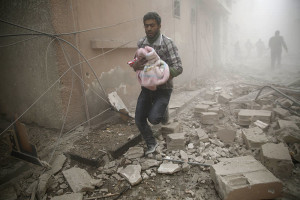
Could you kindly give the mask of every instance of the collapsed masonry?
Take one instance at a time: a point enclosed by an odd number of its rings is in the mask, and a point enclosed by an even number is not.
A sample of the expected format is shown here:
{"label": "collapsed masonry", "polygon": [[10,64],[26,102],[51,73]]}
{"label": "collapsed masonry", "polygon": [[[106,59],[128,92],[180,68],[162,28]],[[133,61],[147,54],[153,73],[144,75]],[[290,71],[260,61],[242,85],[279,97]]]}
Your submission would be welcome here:
{"label": "collapsed masonry", "polygon": [[[216,189],[220,197],[225,200],[246,199],[272,199],[282,196],[283,182],[293,174],[293,164],[292,159],[299,162],[300,155],[299,146],[300,139],[299,128],[300,118],[281,108],[273,106],[270,102],[279,98],[273,95],[266,97],[255,104],[230,104],[232,96],[223,92],[216,96],[214,92],[208,91],[204,95],[206,100],[199,99],[193,109],[193,116],[183,116],[184,120],[177,119],[167,125],[161,127],[158,138],[159,146],[154,154],[144,157],[144,149],[142,144],[129,148],[122,158],[106,162],[105,166],[99,167],[99,172],[91,176],[86,170],[78,168],[62,168],[65,158],[61,155],[54,163],[52,169],[41,176],[39,181],[35,183],[38,195],[42,198],[46,192],[51,174],[59,181],[60,189],[52,200],[67,199],[75,199],[82,200],[84,191],[94,191],[97,186],[103,192],[108,192],[107,188],[101,188],[106,180],[112,177],[119,181],[125,180],[132,186],[137,185],[143,181],[161,174],[173,174],[179,171],[188,171],[193,163],[198,165],[201,170],[209,170]],[[74,194],[64,194],[63,189],[70,186]],[[289,106],[299,110],[300,108],[289,102]],[[197,195],[196,191],[190,193],[192,198]],[[192,124],[188,121],[191,117],[195,120]],[[182,129],[185,124],[191,129]],[[236,117],[231,117],[229,113],[234,113]],[[210,199],[206,195],[202,199]],[[180,163],[169,160],[180,161]],[[62,169],[62,173],[57,172]],[[33,191],[29,189],[29,194]]]}

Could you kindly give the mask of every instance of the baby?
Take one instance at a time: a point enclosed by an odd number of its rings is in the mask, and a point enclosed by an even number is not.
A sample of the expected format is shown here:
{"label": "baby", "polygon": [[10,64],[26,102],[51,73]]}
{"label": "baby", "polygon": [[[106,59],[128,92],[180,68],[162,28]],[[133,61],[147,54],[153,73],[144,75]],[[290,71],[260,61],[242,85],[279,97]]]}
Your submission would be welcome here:
{"label": "baby", "polygon": [[166,83],[169,78],[170,74],[169,70],[169,66],[162,60],[160,58],[152,47],[147,46],[144,48],[139,48],[136,53],[136,58],[133,60],[128,62],[128,63],[131,67],[136,61],[143,59],[141,58],[146,58],[147,62],[145,65],[143,70],[138,70],[136,71],[139,83],[143,86],[153,91],[155,91],[157,86]]}

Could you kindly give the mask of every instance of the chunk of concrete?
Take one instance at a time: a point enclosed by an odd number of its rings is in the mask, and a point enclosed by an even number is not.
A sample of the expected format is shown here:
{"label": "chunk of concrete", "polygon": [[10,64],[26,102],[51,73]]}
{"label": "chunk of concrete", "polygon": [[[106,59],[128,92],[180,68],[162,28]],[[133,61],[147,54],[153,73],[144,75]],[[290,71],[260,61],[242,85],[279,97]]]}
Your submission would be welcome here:
{"label": "chunk of concrete", "polygon": [[129,111],[122,100],[118,95],[116,92],[111,92],[113,93],[108,94],[108,99],[110,103],[114,108],[116,110],[121,114],[121,118],[124,120],[126,120],[130,117],[127,116],[130,115]]}
{"label": "chunk of concrete", "polygon": [[284,118],[290,115],[290,112],[288,110],[278,107],[277,107],[273,109],[273,111],[277,117],[278,116],[280,118]]}
{"label": "chunk of concrete", "polygon": [[129,165],[125,168],[120,168],[118,169],[118,173],[127,180],[128,180],[131,185],[133,186],[138,184],[142,181],[141,170],[141,166],[139,165]]}
{"label": "chunk of concrete", "polygon": [[292,175],[293,165],[289,151],[287,147],[285,147],[283,143],[276,144],[272,143],[268,143],[261,146],[261,160],[262,164],[266,166],[274,175],[280,178],[288,178]]}
{"label": "chunk of concrete", "polygon": [[259,120],[256,120],[254,123],[254,125],[265,131],[268,129],[269,126],[270,125]]}
{"label": "chunk of concrete", "polygon": [[124,155],[125,158],[130,159],[140,158],[144,156],[144,149],[141,147],[133,147],[129,148],[127,152]]}
{"label": "chunk of concrete", "polygon": [[73,193],[71,194],[67,194],[59,196],[52,197],[51,200],[82,200],[83,198],[83,194],[81,193]]}
{"label": "chunk of concrete", "polygon": [[141,168],[142,170],[146,170],[152,167],[158,167],[161,163],[162,162],[154,159],[147,159],[145,162],[141,163]]}
{"label": "chunk of concrete", "polygon": [[277,138],[282,142],[284,142],[288,144],[300,143],[300,134],[299,129],[291,128],[285,127],[287,128],[284,128],[280,129],[275,132],[278,137]]}
{"label": "chunk of concrete", "polygon": [[91,177],[86,170],[79,168],[74,167],[72,168],[71,168],[62,172],[72,190],[76,193],[79,192],[91,191],[95,188],[94,187],[91,182],[92,178]]}
{"label": "chunk of concrete", "polygon": [[167,135],[166,144],[167,142],[167,149],[170,150],[184,150],[185,148],[186,139],[185,138],[186,133],[175,133]]}
{"label": "chunk of concrete", "polygon": [[282,120],[278,120],[278,124],[281,129],[286,128],[293,128],[299,130],[299,128],[295,122],[294,121]]}
{"label": "chunk of concrete", "polygon": [[219,105],[215,105],[217,106],[214,106],[210,108],[209,108],[207,112],[214,112],[218,114],[219,118],[220,118],[224,117],[224,113],[220,106]]}
{"label": "chunk of concrete", "polygon": [[293,144],[291,148],[292,150],[292,156],[296,161],[300,162],[300,143],[295,143],[297,144]]}
{"label": "chunk of concrete", "polygon": [[220,128],[217,132],[217,136],[222,142],[226,144],[230,144],[234,142],[236,135],[236,131],[231,129],[225,128]]}
{"label": "chunk of concrete", "polygon": [[202,124],[209,125],[217,124],[219,121],[219,117],[217,113],[213,112],[202,112],[200,116],[200,121]]}
{"label": "chunk of concrete", "polygon": [[161,127],[160,131],[163,137],[166,138],[167,135],[173,133],[177,133],[181,132],[182,128],[181,123],[177,122],[173,122],[175,123],[171,123],[166,125],[161,126]]}
{"label": "chunk of concrete", "polygon": [[216,189],[220,197],[224,200],[234,200],[241,199],[245,200],[274,199],[281,196],[283,186],[281,181],[277,178],[252,156],[242,156],[244,157],[226,158],[220,160],[222,161],[210,167],[210,172],[212,179],[215,184]]}
{"label": "chunk of concrete", "polygon": [[182,150],[180,150],[180,156],[183,161],[187,162],[188,160],[188,156],[186,152]]}
{"label": "chunk of concrete", "polygon": [[196,129],[196,132],[199,139],[199,142],[208,142],[209,140],[209,139],[208,135],[203,129],[200,128]]}
{"label": "chunk of concrete", "polygon": [[238,114],[238,124],[241,125],[249,125],[253,122],[257,120],[259,120],[265,123],[270,123],[271,119],[272,112],[267,110],[257,110],[241,109]]}
{"label": "chunk of concrete", "polygon": [[60,171],[64,164],[66,160],[66,155],[65,157],[62,153],[61,155],[58,155],[56,159],[53,162],[51,166],[52,166],[50,170],[46,173],[52,174],[50,175],[55,175],[56,173]]}
{"label": "chunk of concrete", "polygon": [[253,127],[253,128],[246,129],[242,129],[242,136],[246,145],[248,149],[257,149],[261,147],[261,145],[265,144],[265,143],[269,142],[268,138],[267,138],[262,129],[261,129],[257,127]]}
{"label": "chunk of concrete", "polygon": [[222,94],[219,94],[217,101],[218,99],[218,103],[223,104],[225,104],[229,102],[232,98],[229,94],[224,93],[220,93]]}
{"label": "chunk of concrete", "polygon": [[40,199],[44,199],[43,198],[47,190],[48,186],[48,182],[51,176],[50,174],[44,173],[46,174],[42,174],[39,178],[39,180],[37,190],[37,195]]}
{"label": "chunk of concrete", "polygon": [[194,115],[196,116],[200,115],[201,112],[207,112],[207,111],[210,106],[209,105],[199,104],[195,106],[194,109]]}
{"label": "chunk of concrete", "polygon": [[168,163],[162,163],[158,169],[158,173],[165,174],[174,174],[176,172],[180,171],[181,168],[180,167],[178,164]]}

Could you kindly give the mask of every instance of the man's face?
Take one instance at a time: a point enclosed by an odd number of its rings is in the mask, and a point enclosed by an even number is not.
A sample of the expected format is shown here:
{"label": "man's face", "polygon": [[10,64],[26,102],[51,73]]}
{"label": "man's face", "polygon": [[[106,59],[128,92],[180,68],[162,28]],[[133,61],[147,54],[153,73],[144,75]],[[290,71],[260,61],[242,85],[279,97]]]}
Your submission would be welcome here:
{"label": "man's face", "polygon": [[152,38],[155,36],[156,36],[157,32],[159,31],[161,26],[157,24],[156,20],[154,19],[148,19],[150,20],[145,20],[144,24],[145,32],[147,36],[147,37]]}

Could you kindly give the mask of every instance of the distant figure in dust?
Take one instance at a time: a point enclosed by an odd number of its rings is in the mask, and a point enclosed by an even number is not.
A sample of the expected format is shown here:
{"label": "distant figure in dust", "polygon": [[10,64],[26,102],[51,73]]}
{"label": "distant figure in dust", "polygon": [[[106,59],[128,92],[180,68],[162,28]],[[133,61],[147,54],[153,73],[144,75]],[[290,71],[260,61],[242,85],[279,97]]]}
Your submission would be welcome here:
{"label": "distant figure in dust", "polygon": [[280,31],[277,30],[275,33],[275,36],[271,37],[269,41],[269,47],[271,51],[271,68],[274,69],[275,63],[277,61],[279,67],[281,65],[281,61],[282,47],[288,52],[288,49],[283,37],[281,36],[280,35]]}
{"label": "distant figure in dust", "polygon": [[261,58],[264,54],[266,49],[265,46],[264,42],[260,39],[256,42],[255,47],[256,45],[256,48],[258,57]]}
{"label": "distant figure in dust", "polygon": [[251,56],[251,52],[253,48],[253,46],[250,40],[248,39],[246,43],[245,42],[246,53],[248,54],[245,56],[249,58]]}
{"label": "distant figure in dust", "polygon": [[239,41],[238,41],[234,44],[234,48],[235,58],[239,60],[241,59],[241,50]]}

